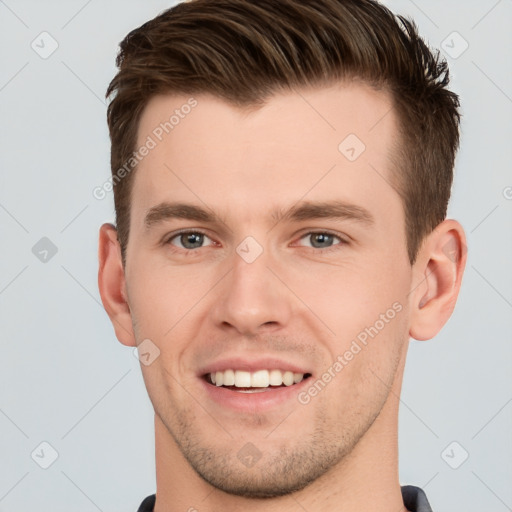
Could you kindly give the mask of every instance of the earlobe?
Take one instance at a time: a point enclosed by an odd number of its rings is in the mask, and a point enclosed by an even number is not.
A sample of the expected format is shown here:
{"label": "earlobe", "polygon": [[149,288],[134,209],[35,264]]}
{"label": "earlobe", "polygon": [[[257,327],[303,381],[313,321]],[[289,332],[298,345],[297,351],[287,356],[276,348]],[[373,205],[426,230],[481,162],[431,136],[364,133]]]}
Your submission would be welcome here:
{"label": "earlobe", "polygon": [[113,225],[106,223],[101,226],[99,234],[99,241],[98,254],[99,260],[98,281],[98,285],[102,302],[107,313],[113,325],[116,336],[121,343],[128,346],[136,346],[135,338],[133,330],[129,305],[126,290],[125,276],[121,258],[120,246],[117,237],[117,231]]}
{"label": "earlobe", "polygon": [[466,240],[463,228],[456,220],[445,220],[427,237],[422,246],[414,267],[415,280],[410,298],[411,317],[410,336],[418,340],[429,340],[437,334],[452,314],[460,289],[467,257]]}

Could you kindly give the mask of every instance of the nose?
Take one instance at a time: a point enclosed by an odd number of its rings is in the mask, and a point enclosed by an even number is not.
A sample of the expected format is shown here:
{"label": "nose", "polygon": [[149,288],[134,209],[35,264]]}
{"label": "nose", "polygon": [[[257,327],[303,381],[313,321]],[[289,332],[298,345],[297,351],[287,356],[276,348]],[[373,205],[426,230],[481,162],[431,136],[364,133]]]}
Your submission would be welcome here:
{"label": "nose", "polygon": [[221,282],[212,311],[214,323],[224,330],[234,330],[241,335],[252,336],[266,332],[273,332],[282,328],[288,323],[291,315],[290,293],[282,282],[276,276],[277,265],[273,264],[265,251],[255,261],[247,262],[235,252],[233,256],[233,263],[232,270]]}

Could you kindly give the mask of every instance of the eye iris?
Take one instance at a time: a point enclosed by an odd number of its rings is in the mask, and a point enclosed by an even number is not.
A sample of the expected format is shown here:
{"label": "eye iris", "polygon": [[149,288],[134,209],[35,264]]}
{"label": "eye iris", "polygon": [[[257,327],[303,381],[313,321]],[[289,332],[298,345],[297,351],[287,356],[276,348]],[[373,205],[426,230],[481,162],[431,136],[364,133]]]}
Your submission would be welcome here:
{"label": "eye iris", "polygon": [[[325,246],[321,244],[327,244],[327,246],[330,246],[333,240],[334,235],[333,235],[326,233],[318,233],[311,235],[312,239],[312,243],[313,247],[319,247],[321,248]],[[316,245],[317,243],[321,245]]]}
{"label": "eye iris", "polygon": [[187,233],[181,235],[180,240],[184,248],[197,248],[201,246],[203,241],[204,236],[200,233]]}

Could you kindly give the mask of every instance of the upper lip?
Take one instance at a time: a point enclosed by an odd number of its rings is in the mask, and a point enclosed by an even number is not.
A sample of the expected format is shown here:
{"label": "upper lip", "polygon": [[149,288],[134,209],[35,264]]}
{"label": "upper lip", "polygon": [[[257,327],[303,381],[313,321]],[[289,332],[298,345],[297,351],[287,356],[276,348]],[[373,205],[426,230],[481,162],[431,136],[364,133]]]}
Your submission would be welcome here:
{"label": "upper lip", "polygon": [[248,359],[240,357],[221,358],[220,360],[210,363],[199,370],[199,376],[203,376],[207,374],[230,369],[252,372],[265,369],[270,370],[275,369],[283,371],[289,371],[302,374],[311,373],[311,371],[304,367],[276,357],[261,357]]}

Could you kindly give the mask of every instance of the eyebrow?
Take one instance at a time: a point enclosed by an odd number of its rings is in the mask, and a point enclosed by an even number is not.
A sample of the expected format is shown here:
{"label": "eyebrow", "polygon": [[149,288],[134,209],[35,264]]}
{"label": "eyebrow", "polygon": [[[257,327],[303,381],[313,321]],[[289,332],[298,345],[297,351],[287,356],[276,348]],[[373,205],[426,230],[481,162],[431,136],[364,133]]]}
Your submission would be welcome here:
{"label": "eyebrow", "polygon": [[[353,220],[371,227],[375,222],[373,215],[365,208],[339,200],[319,202],[304,201],[294,205],[286,210],[276,209],[270,214],[270,218],[276,223],[284,221],[290,221],[294,222],[317,219],[334,219]],[[147,230],[158,224],[171,219],[181,219],[202,222],[210,224],[226,224],[214,211],[196,205],[178,202],[163,202],[148,209],[144,220],[144,224]]]}

